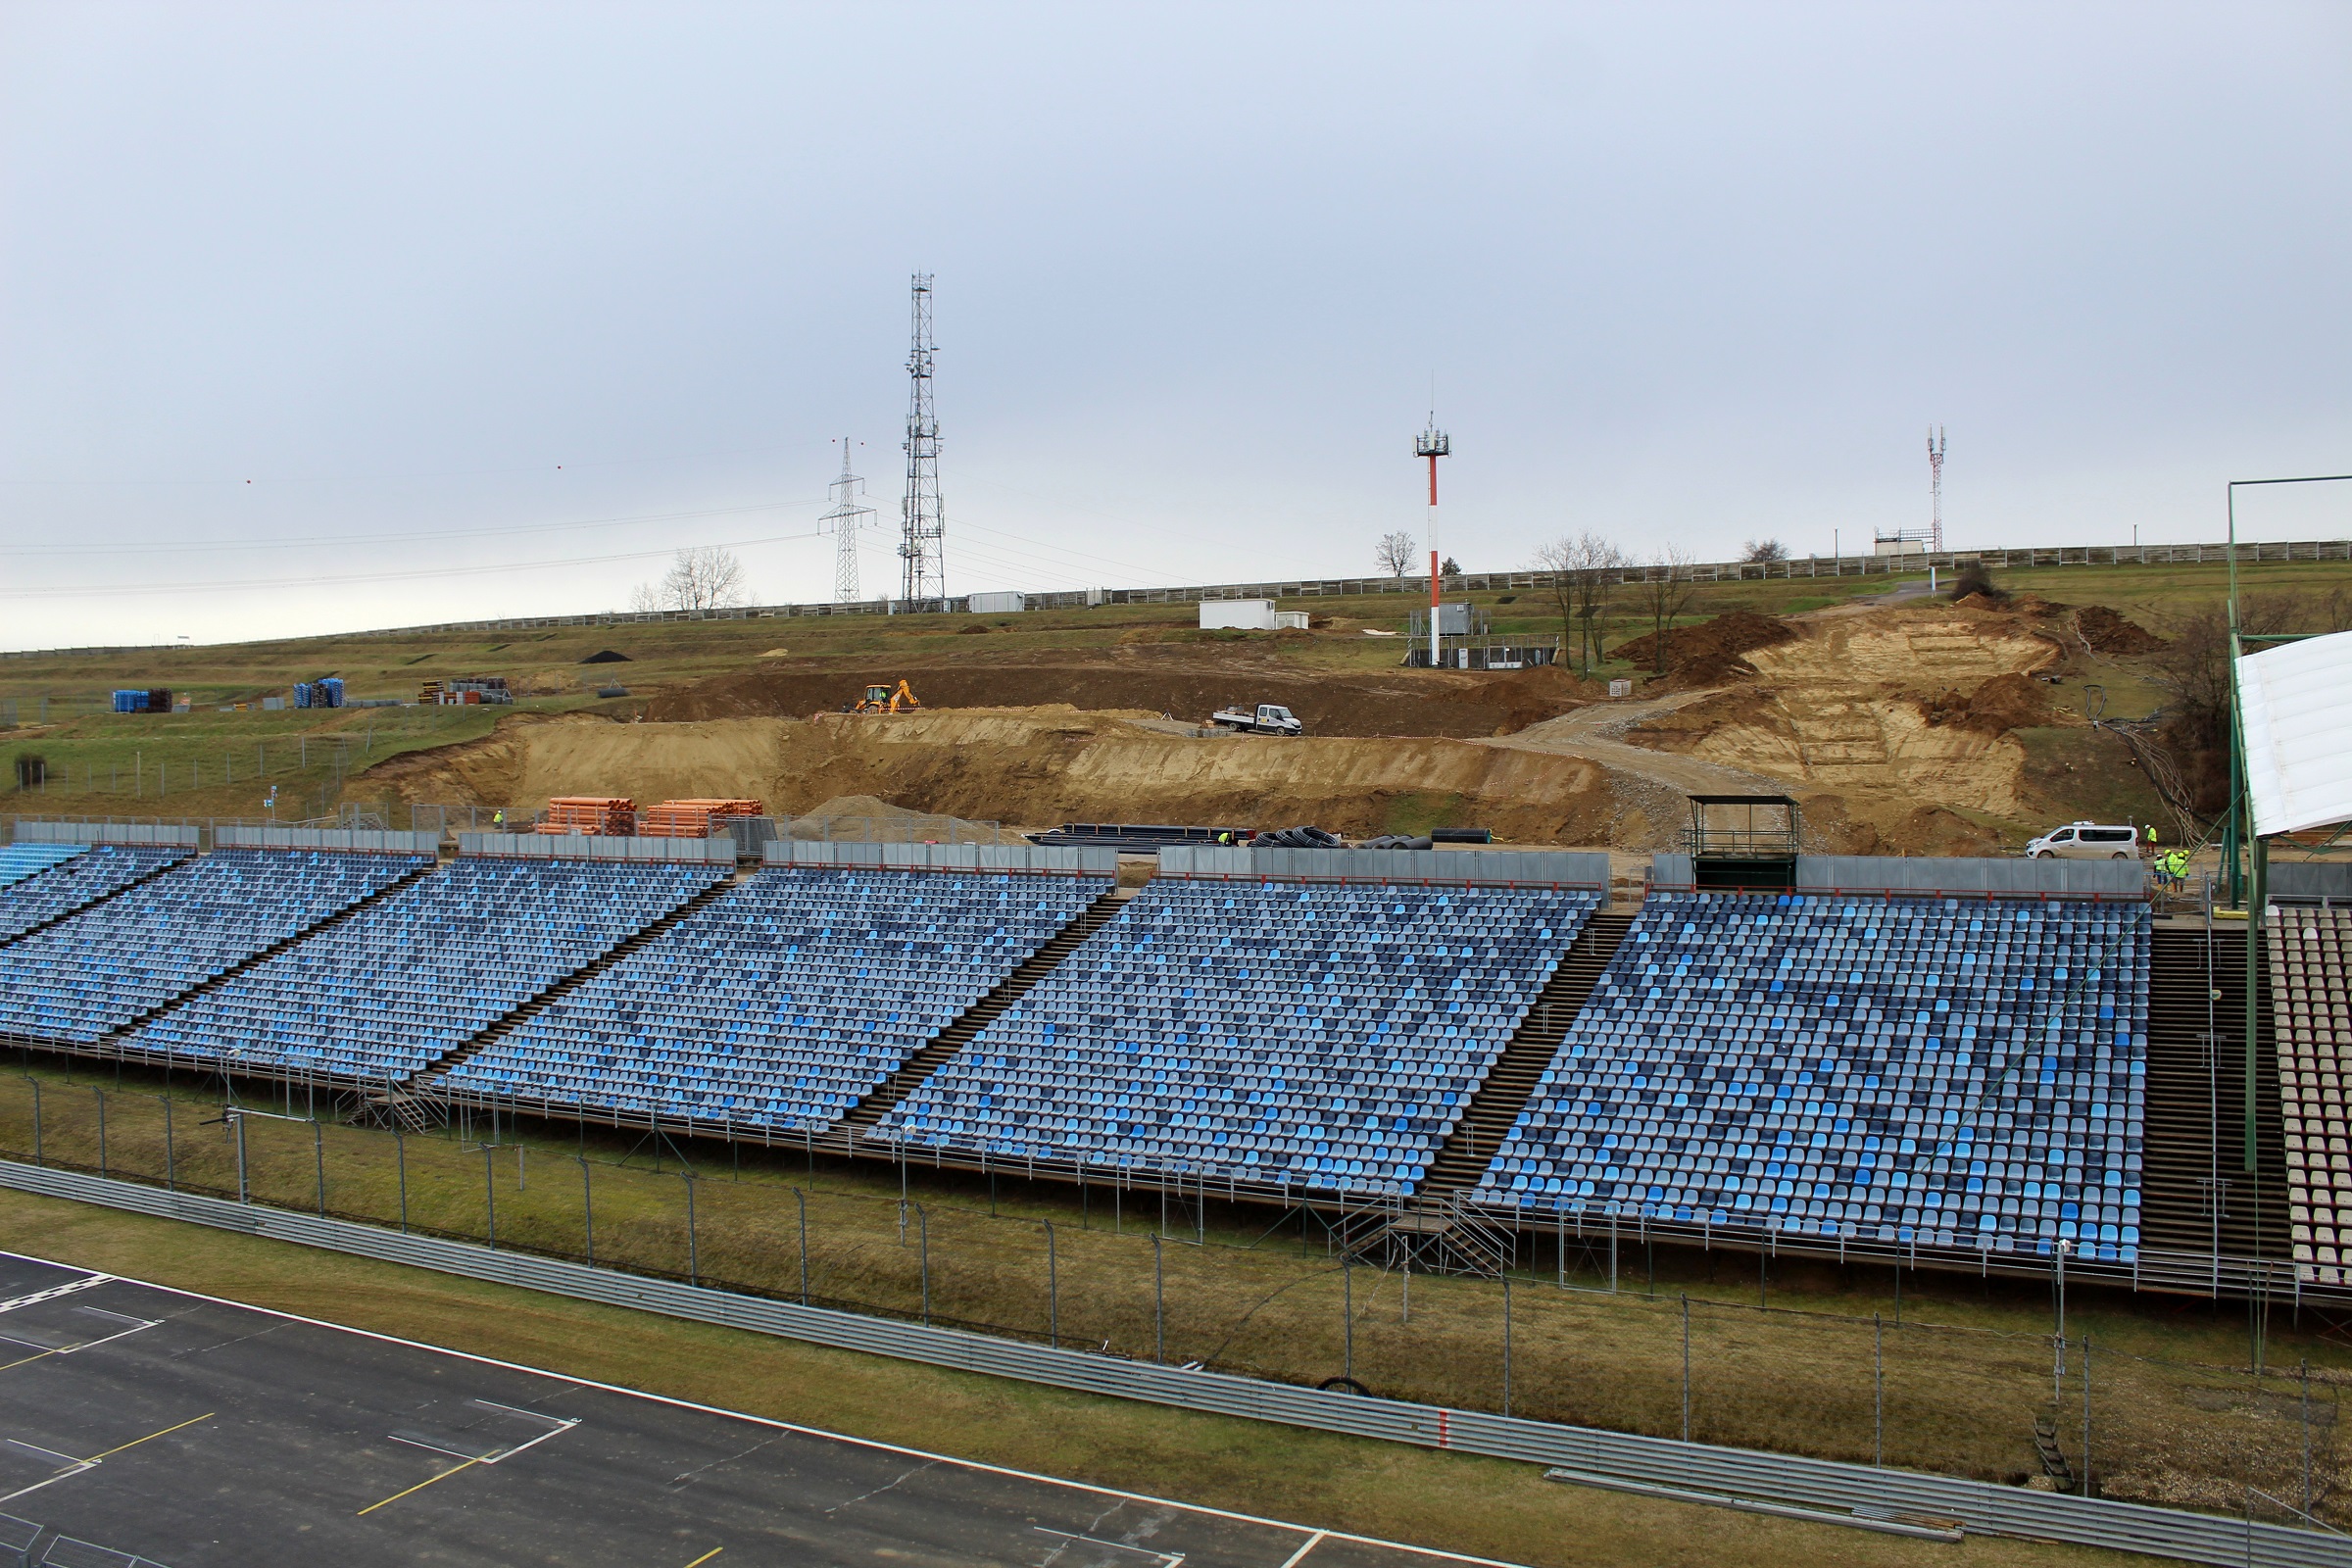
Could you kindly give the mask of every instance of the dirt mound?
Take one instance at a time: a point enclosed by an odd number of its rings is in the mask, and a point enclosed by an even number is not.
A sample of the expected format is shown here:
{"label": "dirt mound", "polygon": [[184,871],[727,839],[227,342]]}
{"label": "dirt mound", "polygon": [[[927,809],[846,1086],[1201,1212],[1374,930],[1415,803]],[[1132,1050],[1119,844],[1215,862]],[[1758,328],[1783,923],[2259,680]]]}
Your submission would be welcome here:
{"label": "dirt mound", "polygon": [[[1687,682],[1706,683],[1756,673],[1742,656],[1754,650],[1793,639],[1798,632],[1782,619],[1739,610],[1699,624],[1670,629],[1665,635],[1665,661],[1668,673]],[[1611,656],[1631,662],[1639,667],[1655,669],[1658,658],[1658,637],[1654,633],[1618,646]]]}
{"label": "dirt mound", "polygon": [[1922,714],[1931,726],[1954,725],[1988,735],[2000,735],[2012,729],[2039,725],[2048,719],[2051,709],[2043,687],[2022,673],[2007,673],[1985,680],[1971,694],[1949,692],[1920,702]]}
{"label": "dirt mound", "polygon": [[2097,653],[2127,657],[2149,653],[2167,646],[2164,639],[2149,632],[2112,609],[2104,606],[2084,606],[2076,612],[2076,626],[2084,641]]}
{"label": "dirt mound", "polygon": [[886,670],[869,662],[844,667],[838,661],[757,667],[721,675],[651,699],[645,715],[651,721],[686,721],[758,716],[805,718],[815,713],[837,713],[873,680],[906,678],[925,710],[1073,705],[1078,710],[1143,711],[1197,722],[1225,704],[1270,702],[1289,706],[1317,736],[1486,736],[1512,731],[1556,715],[1596,695],[1557,666],[1516,671],[1323,671],[1301,667],[1259,644],[1235,646],[1121,646],[1061,656],[975,650],[933,662],[892,662]]}

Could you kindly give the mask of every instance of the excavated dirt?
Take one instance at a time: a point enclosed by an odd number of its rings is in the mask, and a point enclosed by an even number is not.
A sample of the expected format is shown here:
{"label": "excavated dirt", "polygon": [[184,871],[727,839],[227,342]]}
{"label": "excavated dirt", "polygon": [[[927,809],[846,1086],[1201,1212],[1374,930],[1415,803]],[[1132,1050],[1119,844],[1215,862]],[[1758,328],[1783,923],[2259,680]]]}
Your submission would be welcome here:
{"label": "excavated dirt", "polygon": [[2165,639],[2151,633],[2107,606],[2084,606],[2076,612],[2076,626],[2083,640],[2095,651],[2103,655],[2129,657],[2149,653],[2167,646]]}
{"label": "excavated dirt", "polygon": [[534,809],[554,795],[593,790],[646,801],[677,796],[756,796],[777,813],[805,814],[851,795],[870,796],[911,810],[1041,827],[1068,820],[1236,821],[1253,825],[1316,824],[1352,835],[1445,823],[1482,824],[1512,843],[1606,843],[1614,808],[1605,767],[1589,760],[1439,738],[1319,737],[1184,737],[1110,714],[1057,707],[629,724],[591,717],[507,722],[493,738],[396,758],[366,775],[403,800],[472,803]]}
{"label": "excavated dirt", "polygon": [[1279,661],[1263,643],[1232,646],[1133,646],[1056,655],[983,650],[922,663],[878,660],[855,665],[766,665],[711,678],[650,700],[648,720],[678,721],[753,716],[801,717],[838,711],[874,680],[906,678],[928,711],[1064,704],[1086,710],[1141,710],[1193,722],[1229,704],[1278,703],[1292,708],[1313,736],[1487,736],[1515,730],[1564,712],[1594,694],[1557,666],[1518,671],[1316,671]]}
{"label": "excavated dirt", "polygon": [[[1755,680],[1628,731],[1627,741],[1844,796],[1855,818],[1883,822],[1889,807],[1929,805],[2009,817],[2020,811],[2024,747],[2005,731],[2018,715],[2046,716],[2026,676],[2059,662],[2064,650],[2031,617],[2007,611],[1926,604],[1788,623],[1797,635],[1746,652]],[[1975,695],[1997,677],[2016,677],[1993,688],[1980,716]]]}
{"label": "excavated dirt", "polygon": [[2011,730],[2046,723],[2051,710],[2046,687],[2025,675],[2013,673],[1995,676],[1982,683],[1972,695],[1951,691],[1922,702],[1922,711],[1931,726],[1950,724],[1996,736]]}
{"label": "excavated dirt", "polygon": [[[1742,655],[1794,638],[1798,634],[1788,621],[1740,610],[1695,625],[1669,629],[1665,636],[1667,673],[1683,685],[1715,684],[1758,671]],[[1654,632],[1615,648],[1612,657],[1632,662],[1638,668],[1656,668],[1658,637]]]}

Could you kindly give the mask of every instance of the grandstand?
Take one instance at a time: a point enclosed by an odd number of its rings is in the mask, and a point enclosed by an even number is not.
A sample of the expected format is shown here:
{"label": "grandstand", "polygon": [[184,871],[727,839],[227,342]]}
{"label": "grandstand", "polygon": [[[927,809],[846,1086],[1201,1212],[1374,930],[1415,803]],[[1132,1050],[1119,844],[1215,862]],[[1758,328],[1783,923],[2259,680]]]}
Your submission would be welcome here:
{"label": "grandstand", "polygon": [[[531,841],[529,855],[352,853],[325,831],[304,850],[40,845],[0,898],[0,1029],[16,1042],[349,1090],[364,1103],[467,1104],[962,1168],[1318,1207],[1354,1235],[1426,1238],[1462,1227],[1450,1266],[1592,1225],[1629,1225],[1657,1240],[2027,1272],[2069,1263],[2123,1283],[2222,1291],[2275,1277],[2308,1293],[2352,1287],[2341,1081],[2352,926],[2336,909],[2283,911],[2255,1001],[2272,1005],[2256,1048],[2277,1053],[2255,1103],[2261,1170],[2237,1173],[2244,945],[2114,891],[2008,886],[2039,871],[2002,861],[1997,889],[1835,891],[1856,863],[1799,862],[1797,892],[1758,894],[1658,885],[1629,913],[1554,856],[1450,853],[1176,851],[1140,890],[1046,858],[1100,852],[779,845],[751,876],[655,840]],[[1880,876],[1979,874],[1962,862]]]}
{"label": "grandstand", "polygon": [[47,870],[65,860],[87,852],[90,846],[74,844],[25,843],[0,846],[0,888],[5,888],[25,878]]}
{"label": "grandstand", "polygon": [[[10,852],[24,854],[19,863],[35,867],[0,890],[0,943],[9,943],[103,901],[186,859],[192,851],[169,846],[57,845],[35,843],[9,845]],[[39,858],[60,849],[73,852],[43,867],[33,864]]]}
{"label": "grandstand", "polygon": [[821,1131],[833,1125],[1112,887],[1108,878],[777,865],[764,869],[647,945],[434,1076],[447,1091],[598,1114],[741,1127],[761,1134]]}
{"label": "grandstand", "polygon": [[876,1126],[873,1137],[933,1149],[1337,1193],[1398,1197],[1411,1193],[1599,897],[1589,891],[1157,881]]}
{"label": "grandstand", "polygon": [[732,866],[714,863],[644,864],[579,859],[540,861],[479,858],[459,860],[403,888],[128,1034],[120,1044],[124,1051],[375,1083],[400,1081],[425,1068],[526,1002],[732,876]]}
{"label": "grandstand", "polygon": [[[193,859],[0,949],[0,1035],[30,1041],[91,1044],[365,900],[422,872],[433,862],[412,856],[229,850]],[[66,864],[80,865],[103,853],[95,850]]]}
{"label": "grandstand", "polygon": [[1550,1212],[1569,1208],[1827,1238],[2051,1253],[2061,1242],[2102,1261],[2135,1261],[2139,1240],[2141,1108],[2144,1104],[2148,918],[2145,906],[2055,901],[2015,907],[1979,900],[1665,894],[1651,898],[1476,1191],[1478,1200]]}

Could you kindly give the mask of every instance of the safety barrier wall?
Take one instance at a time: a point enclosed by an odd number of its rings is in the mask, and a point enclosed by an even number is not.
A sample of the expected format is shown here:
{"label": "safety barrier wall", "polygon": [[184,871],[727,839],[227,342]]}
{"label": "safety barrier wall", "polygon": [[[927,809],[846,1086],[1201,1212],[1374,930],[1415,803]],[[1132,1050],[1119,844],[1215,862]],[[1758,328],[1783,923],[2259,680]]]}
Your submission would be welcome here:
{"label": "safety barrier wall", "polygon": [[702,840],[586,835],[469,833],[458,834],[460,855],[521,858],[701,862],[715,861],[733,862],[737,858],[737,843],[730,835]]}
{"label": "safety barrier wall", "polygon": [[2219,1516],[2045,1493],[1964,1479],[1652,1438],[1336,1393],[1135,1361],[762,1298],[558,1260],[0,1160],[1,1186],[577,1298],[915,1362],[1216,1414],[1549,1466],[1607,1484],[1673,1489],[1847,1514],[1880,1529],[1886,1514],[1956,1521],[1968,1531],[2257,1568],[2352,1568],[2352,1538]]}
{"label": "safety barrier wall", "polygon": [[[1947,893],[2065,896],[2137,897],[2147,892],[2147,870],[2141,861],[2036,859],[1998,858],[1908,858],[1853,856],[1799,856],[1796,862],[1796,886],[1799,891],[1838,890],[1861,893]],[[1677,852],[1652,856],[1652,885],[1661,889],[1689,889],[1693,882],[1691,856]]]}
{"label": "safety barrier wall", "polygon": [[166,825],[62,821],[30,821],[20,819],[15,826],[16,842],[131,845],[162,845],[194,848],[199,844],[200,828],[195,824]]}
{"label": "safety barrier wall", "polygon": [[984,872],[1032,872],[1110,876],[1117,874],[1117,851],[1108,849],[1016,845],[885,844],[850,842],[808,842],[779,839],[768,842],[763,851],[766,863],[813,866],[845,866]]}
{"label": "safety barrier wall", "polygon": [[2274,898],[2352,899],[2352,861],[2289,861],[2273,858],[2265,874],[2268,892]]}
{"label": "safety barrier wall", "polygon": [[1363,882],[1497,884],[1609,888],[1609,858],[1604,854],[1535,851],[1430,851],[1301,849],[1171,845],[1158,850],[1158,874],[1181,877],[1248,877]]}
{"label": "safety barrier wall", "polygon": [[440,835],[430,832],[220,826],[214,833],[215,849],[273,849],[394,853],[432,856],[438,854]]}

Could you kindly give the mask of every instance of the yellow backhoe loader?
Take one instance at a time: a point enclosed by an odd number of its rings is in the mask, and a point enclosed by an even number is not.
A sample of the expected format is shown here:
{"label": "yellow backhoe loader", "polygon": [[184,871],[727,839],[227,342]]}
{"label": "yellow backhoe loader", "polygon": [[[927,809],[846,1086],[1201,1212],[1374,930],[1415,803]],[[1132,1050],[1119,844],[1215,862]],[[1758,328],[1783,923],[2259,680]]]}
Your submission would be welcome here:
{"label": "yellow backhoe loader", "polygon": [[867,685],[862,699],[845,708],[846,712],[877,712],[896,713],[905,709],[918,709],[922,706],[906,679],[900,679],[895,688],[881,683]]}

